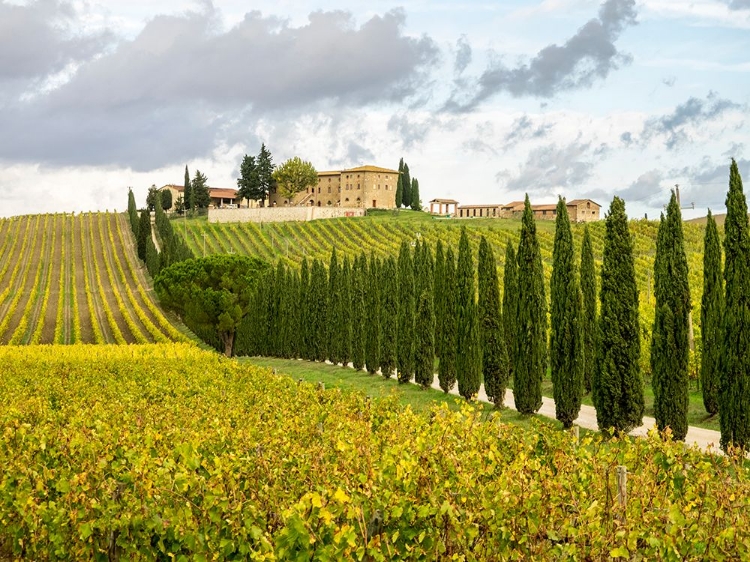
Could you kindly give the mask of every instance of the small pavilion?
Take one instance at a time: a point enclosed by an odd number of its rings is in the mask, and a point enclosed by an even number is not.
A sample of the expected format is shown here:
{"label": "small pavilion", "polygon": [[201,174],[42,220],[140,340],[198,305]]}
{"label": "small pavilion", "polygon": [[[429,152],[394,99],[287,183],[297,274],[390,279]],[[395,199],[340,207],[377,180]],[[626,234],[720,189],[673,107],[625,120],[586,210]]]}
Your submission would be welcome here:
{"label": "small pavilion", "polygon": [[[437,198],[430,201],[430,213],[440,215],[454,215],[457,210],[458,201],[451,199],[445,199]],[[451,206],[453,206],[453,210],[451,212]],[[437,205],[437,213],[435,209]]]}

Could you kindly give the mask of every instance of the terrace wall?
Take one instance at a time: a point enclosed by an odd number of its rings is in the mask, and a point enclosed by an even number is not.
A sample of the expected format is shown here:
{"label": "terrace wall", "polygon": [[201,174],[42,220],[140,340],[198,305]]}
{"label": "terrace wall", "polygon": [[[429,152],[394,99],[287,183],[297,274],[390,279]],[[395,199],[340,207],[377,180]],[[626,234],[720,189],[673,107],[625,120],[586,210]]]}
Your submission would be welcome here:
{"label": "terrace wall", "polygon": [[212,223],[245,222],[266,223],[270,222],[301,221],[346,217],[365,216],[365,209],[353,207],[310,207],[277,207],[225,209],[208,209],[208,221]]}

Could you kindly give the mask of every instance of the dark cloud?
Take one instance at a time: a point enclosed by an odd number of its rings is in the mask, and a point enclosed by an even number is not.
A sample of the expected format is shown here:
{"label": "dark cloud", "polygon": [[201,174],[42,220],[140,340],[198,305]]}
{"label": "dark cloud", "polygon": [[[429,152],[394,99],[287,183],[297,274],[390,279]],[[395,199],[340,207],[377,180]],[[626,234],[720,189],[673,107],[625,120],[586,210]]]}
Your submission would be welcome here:
{"label": "dark cloud", "polygon": [[134,40],[120,42],[114,49],[81,66],[68,83],[33,100],[0,106],[0,126],[5,133],[0,140],[0,159],[52,163],[58,165],[114,165],[146,170],[208,154],[224,134],[234,134],[240,119],[250,123],[265,114],[289,121],[325,102],[340,109],[402,99],[414,92],[420,77],[439,54],[432,39],[407,37],[403,34],[404,12],[398,9],[372,18],[358,27],[350,14],[342,12],[314,12],[304,26],[293,27],[286,21],[249,12],[241,23],[226,31],[220,29],[220,18],[208,3],[203,12],[152,18]]}
{"label": "dark cloud", "polygon": [[454,64],[454,70],[457,74],[461,74],[472,61],[472,49],[465,35],[463,35],[457,40],[456,51],[456,56]]}
{"label": "dark cloud", "polygon": [[76,34],[72,30],[76,21],[76,12],[70,3],[53,0],[36,0],[24,5],[11,4],[4,0],[0,0],[0,81],[38,79],[63,70],[68,64],[87,60],[99,53],[112,38],[106,31],[95,34]]}
{"label": "dark cloud", "polygon": [[715,92],[710,92],[705,100],[693,97],[689,98],[685,103],[678,105],[672,113],[660,117],[646,120],[641,140],[646,141],[654,137],[664,137],[665,146],[669,149],[673,149],[685,142],[689,141],[689,135],[687,130],[688,126],[696,126],[714,119],[727,111],[740,108],[740,105],[727,99],[719,98]]}
{"label": "dark cloud", "polygon": [[731,9],[736,10],[750,9],[750,0],[728,0],[726,3]]}
{"label": "dark cloud", "polygon": [[561,148],[553,144],[537,147],[529,153],[527,160],[515,173],[509,170],[505,170],[496,175],[496,179],[508,190],[544,195],[552,195],[555,189],[564,188],[577,188],[590,177],[594,165],[589,154],[590,144],[577,141]]}
{"label": "dark cloud", "polygon": [[620,135],[620,140],[625,146],[629,146],[633,141],[633,136],[631,132],[625,132]]}
{"label": "dark cloud", "polygon": [[576,34],[562,45],[549,45],[543,49],[529,62],[513,68],[506,67],[500,60],[492,63],[479,78],[473,92],[467,92],[462,89],[455,91],[445,106],[445,110],[458,112],[474,110],[480,103],[496,94],[506,92],[515,97],[527,96],[549,98],[560,92],[590,87],[595,81],[606,78],[610,72],[629,62],[631,57],[619,51],[614,44],[624,29],[636,23],[635,0],[607,0],[600,8],[598,17],[590,20],[579,29]]}
{"label": "dark cloud", "polygon": [[663,79],[662,78],[662,83],[668,87],[673,87],[676,82],[676,77],[674,76],[670,76]]}
{"label": "dark cloud", "polygon": [[403,147],[408,149],[416,143],[423,142],[436,124],[434,120],[430,119],[421,121],[410,119],[407,115],[403,114],[395,114],[389,119],[387,127],[390,132],[394,133],[397,139],[401,141]]}
{"label": "dark cloud", "polygon": [[542,123],[536,124],[526,115],[515,120],[510,131],[505,135],[503,148],[506,150],[521,142],[529,140],[537,140],[546,137],[553,128],[555,124],[547,123]]}
{"label": "dark cloud", "polygon": [[660,197],[663,190],[660,183],[665,179],[662,171],[657,169],[653,169],[642,174],[626,188],[618,191],[615,193],[627,202],[652,202]]}

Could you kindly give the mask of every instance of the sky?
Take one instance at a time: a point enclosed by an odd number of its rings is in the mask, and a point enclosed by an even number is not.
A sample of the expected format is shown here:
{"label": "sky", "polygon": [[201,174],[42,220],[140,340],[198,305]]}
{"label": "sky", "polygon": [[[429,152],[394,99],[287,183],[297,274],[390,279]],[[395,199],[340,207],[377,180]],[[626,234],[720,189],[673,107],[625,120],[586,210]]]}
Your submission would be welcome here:
{"label": "sky", "polygon": [[183,184],[184,168],[206,174],[212,187],[235,187],[243,154],[256,154],[264,142],[277,164],[297,155],[323,171],[369,164],[396,169],[402,156],[419,182],[423,203],[437,197],[457,199],[461,204],[508,203],[529,194],[532,203],[556,203],[558,196],[593,199],[606,209],[615,195],[623,197],[630,218],[657,218],[678,184],[685,218],[723,212],[731,158],[735,158],[746,183],[750,175],[750,0],[478,0],[421,0],[350,2],[331,0],[201,0],[0,0],[0,217],[50,212],[125,210],[129,186],[143,204],[149,185]]}

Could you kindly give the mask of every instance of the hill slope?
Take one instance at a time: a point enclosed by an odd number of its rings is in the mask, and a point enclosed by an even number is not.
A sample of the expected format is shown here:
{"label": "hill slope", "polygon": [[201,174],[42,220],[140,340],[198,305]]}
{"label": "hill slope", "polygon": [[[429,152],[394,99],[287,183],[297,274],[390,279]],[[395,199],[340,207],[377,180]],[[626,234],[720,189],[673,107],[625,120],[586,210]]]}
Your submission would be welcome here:
{"label": "hill slope", "polygon": [[20,216],[0,221],[0,344],[93,343],[142,343],[176,341],[186,339],[157,307],[147,287],[146,277],[134,253],[131,233],[123,216],[109,213],[74,215],[65,214]]}

